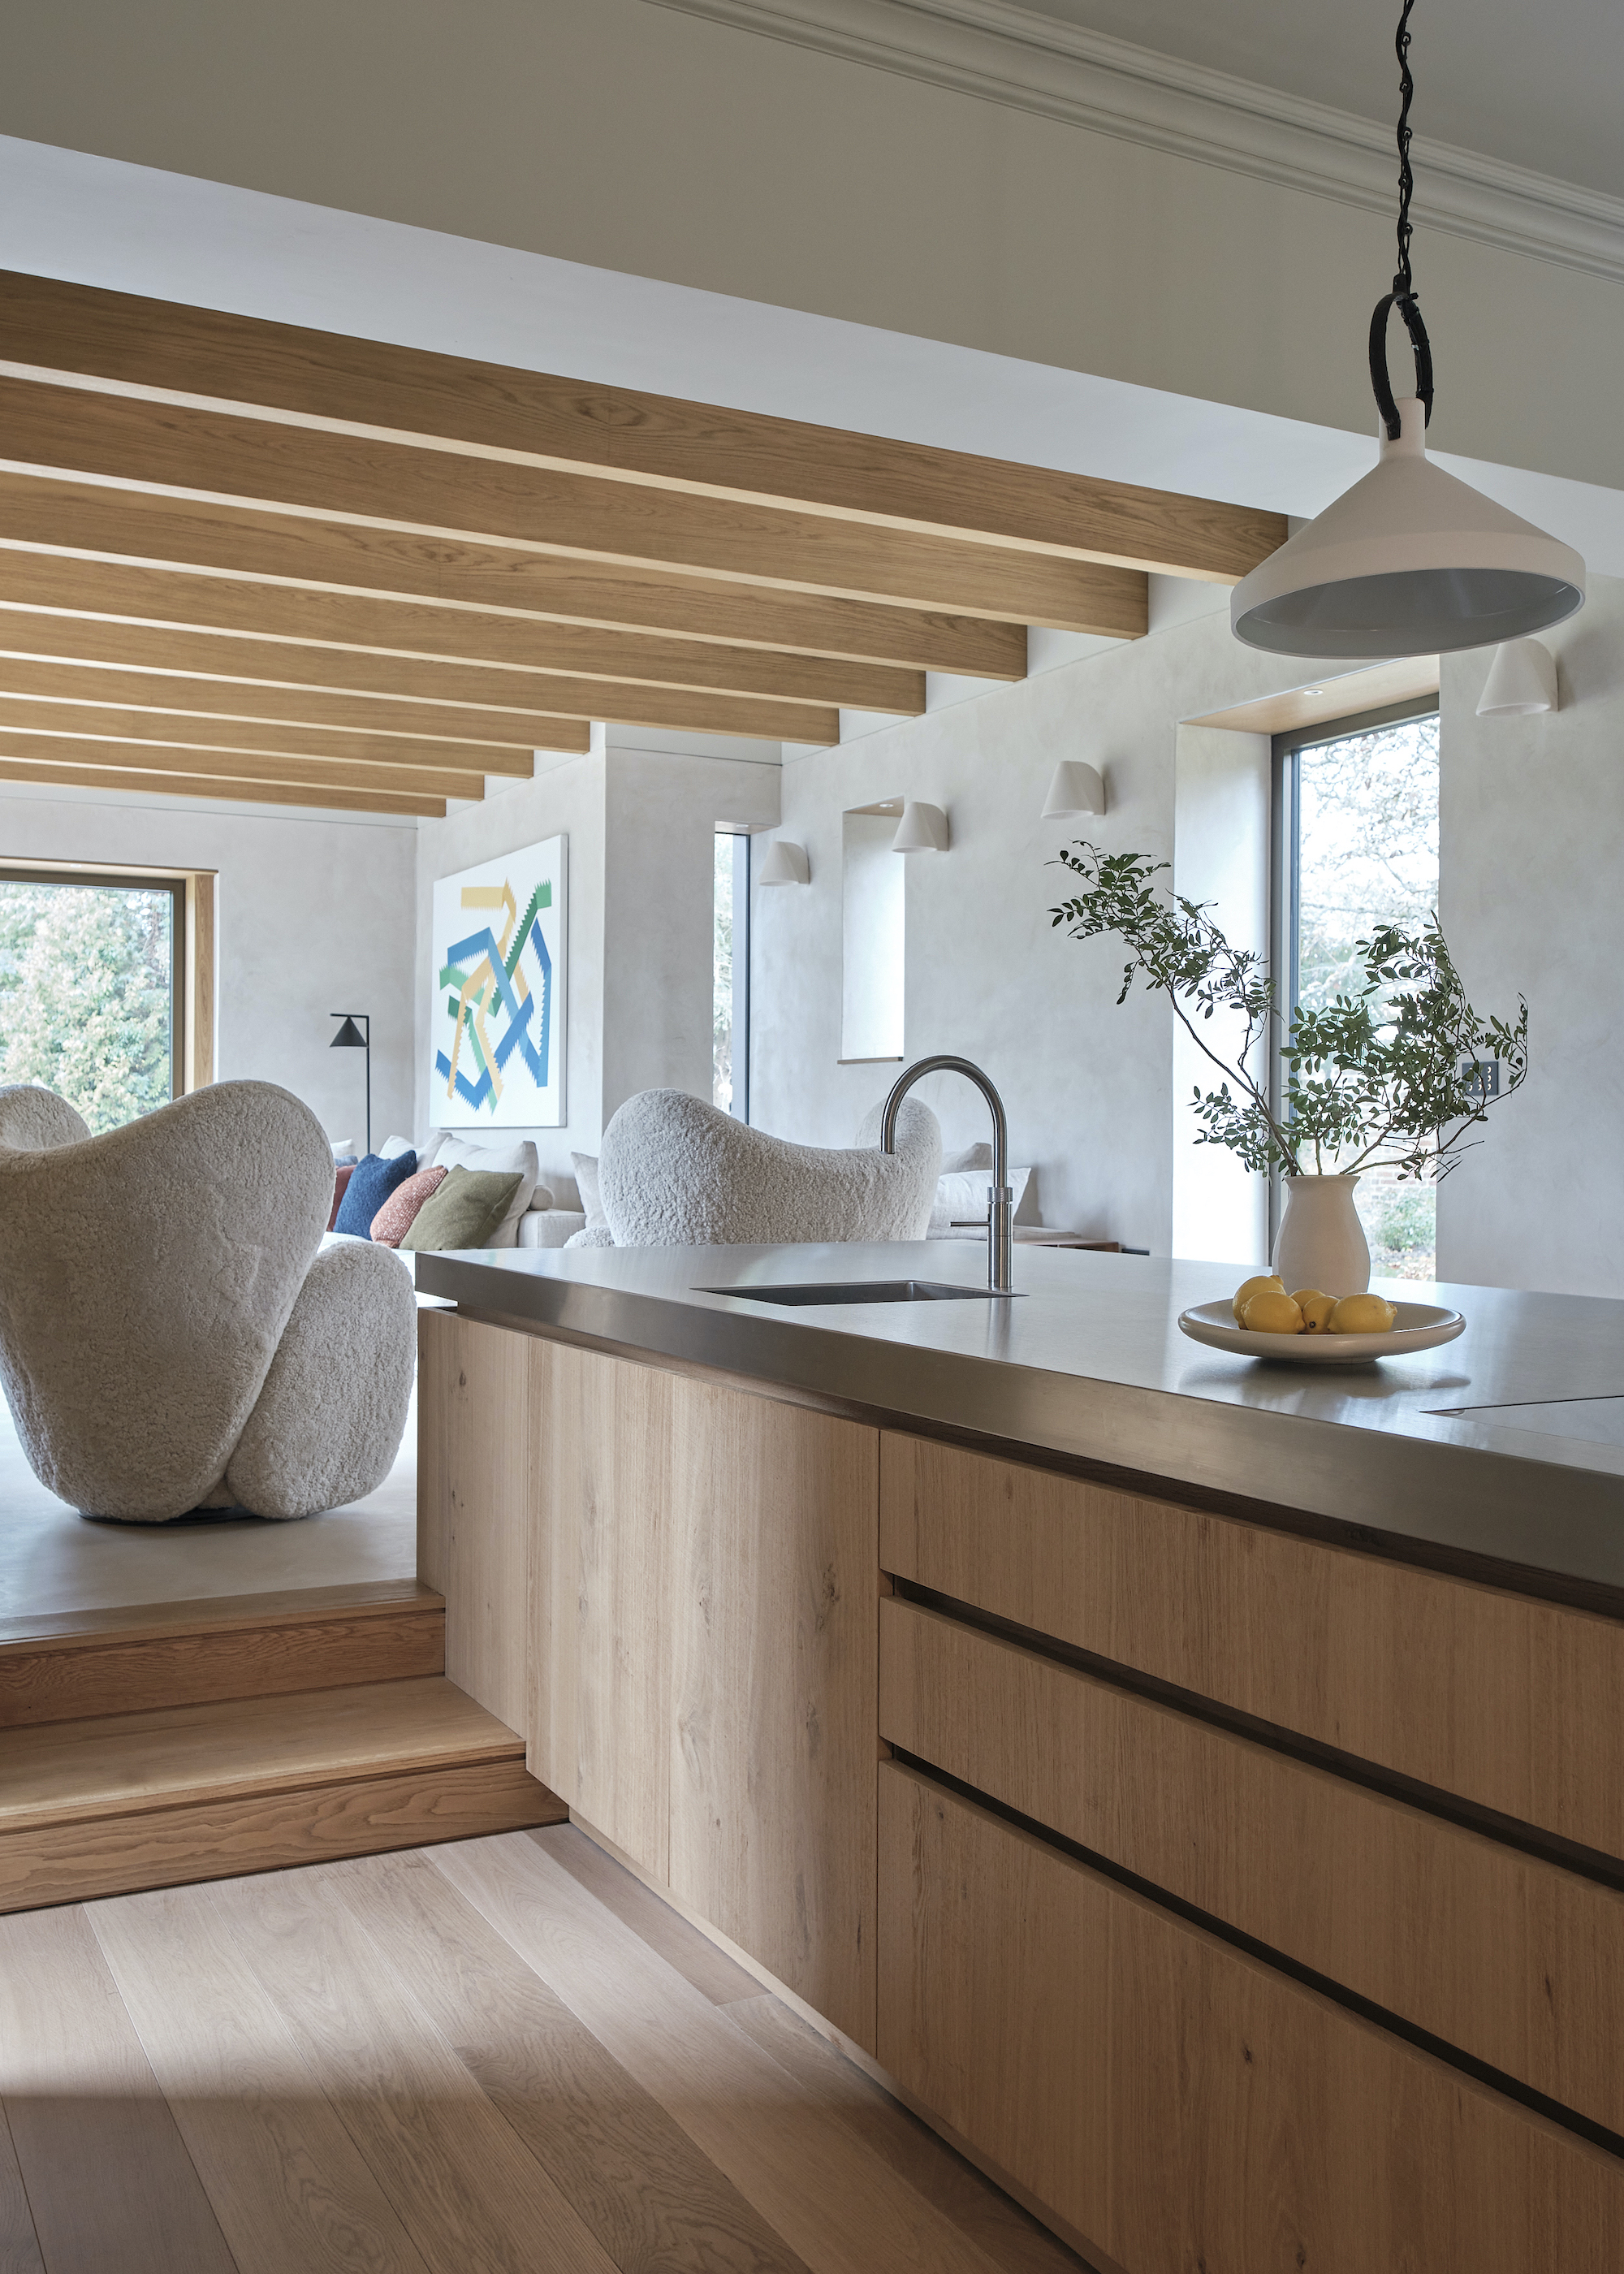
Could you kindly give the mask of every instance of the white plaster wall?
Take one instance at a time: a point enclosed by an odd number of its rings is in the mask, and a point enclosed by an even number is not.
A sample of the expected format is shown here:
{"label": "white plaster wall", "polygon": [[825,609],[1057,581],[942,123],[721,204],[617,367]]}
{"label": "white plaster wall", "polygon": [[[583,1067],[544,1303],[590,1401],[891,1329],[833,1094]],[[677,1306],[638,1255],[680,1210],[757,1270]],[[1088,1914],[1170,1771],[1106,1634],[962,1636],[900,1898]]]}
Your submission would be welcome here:
{"label": "white plaster wall", "polygon": [[672,1086],[710,1100],[712,1093],[714,840],[718,823],[729,822],[751,830],[771,826],[779,818],[779,766],[667,749],[645,749],[612,742],[607,759],[601,1116],[605,1126],[625,1098],[644,1088]]}
{"label": "white plaster wall", "polygon": [[[1039,1170],[1029,1216],[1166,1254],[1172,1241],[1173,1128],[1171,1013],[1138,990],[1117,1008],[1122,956],[1108,941],[1079,945],[1051,927],[1048,910],[1065,895],[1066,874],[1047,864],[1071,837],[1089,835],[1106,849],[1173,856],[1177,723],[1289,686],[1324,682],[1311,666],[1260,656],[1232,640],[1222,594],[1213,611],[1137,642],[1045,671],[1024,682],[785,765],[784,832],[808,848],[810,886],[757,892],[755,908],[752,1119],[778,1134],[818,1144],[850,1145],[861,1114],[885,1092],[889,1068],[841,1067],[841,824],[846,809],[895,795],[925,798],[948,809],[952,850],[908,860],[906,1056],[956,1051],[981,1063],[1006,1099],[1013,1157]],[[1086,759],[1106,773],[1109,809],[1101,820],[1044,825],[1040,817],[1053,765],[1066,756]],[[986,1112],[969,1087],[941,1076],[921,1088],[940,1114],[950,1148],[986,1135]]]}
{"label": "white plaster wall", "polygon": [[1624,581],[1593,577],[1583,613],[1545,636],[1558,658],[1563,706],[1555,715],[1479,720],[1475,712],[1490,659],[1481,652],[1445,659],[1442,685],[1440,915],[1470,996],[1478,1009],[1514,1009],[1519,990],[1530,1005],[1530,1078],[1517,1096],[1493,1111],[1482,1143],[1439,1188],[1439,1276],[1455,1281],[1613,1296],[1624,1295]]}
{"label": "white plaster wall", "polygon": [[[1269,954],[1269,873],[1272,745],[1268,736],[1187,725],[1178,729],[1177,755],[1175,885],[1180,895],[1204,904],[1233,947]],[[1194,1141],[1199,1126],[1187,1103],[1196,1085],[1205,1093],[1223,1086],[1224,1078],[1183,1025],[1173,1028],[1173,1250],[1181,1257],[1261,1263],[1268,1250],[1267,1178],[1246,1170],[1229,1148]],[[1197,1029],[1218,1056],[1232,1059],[1244,1036],[1243,1021],[1217,1013]],[[1252,1046],[1251,1067],[1267,1077],[1270,1039],[1267,1035]]]}
{"label": "white plaster wall", "polygon": [[217,872],[216,1078],[273,1081],[306,1100],[331,1136],[365,1139],[364,1061],[358,1051],[332,1052],[333,1010],[371,1013],[373,1140],[411,1126],[412,983],[415,877],[415,824],[173,799],[115,799],[94,791],[0,787],[0,853],[14,857],[214,869]]}

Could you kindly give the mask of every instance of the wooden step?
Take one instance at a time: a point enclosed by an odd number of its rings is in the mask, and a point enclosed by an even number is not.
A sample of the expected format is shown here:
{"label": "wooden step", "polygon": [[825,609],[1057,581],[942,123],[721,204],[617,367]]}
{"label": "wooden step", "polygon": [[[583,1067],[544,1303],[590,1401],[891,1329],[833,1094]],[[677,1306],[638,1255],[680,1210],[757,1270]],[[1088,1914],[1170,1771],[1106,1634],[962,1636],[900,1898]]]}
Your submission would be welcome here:
{"label": "wooden step", "polygon": [[72,1613],[11,1621],[0,1635],[0,1728],[438,1675],[444,1671],[444,1601],[434,1591],[409,1579]]}
{"label": "wooden step", "polygon": [[0,1746],[0,1912],[445,1841],[563,1820],[565,1806],[525,1771],[523,1741],[440,1675],[35,1724],[10,1731]]}

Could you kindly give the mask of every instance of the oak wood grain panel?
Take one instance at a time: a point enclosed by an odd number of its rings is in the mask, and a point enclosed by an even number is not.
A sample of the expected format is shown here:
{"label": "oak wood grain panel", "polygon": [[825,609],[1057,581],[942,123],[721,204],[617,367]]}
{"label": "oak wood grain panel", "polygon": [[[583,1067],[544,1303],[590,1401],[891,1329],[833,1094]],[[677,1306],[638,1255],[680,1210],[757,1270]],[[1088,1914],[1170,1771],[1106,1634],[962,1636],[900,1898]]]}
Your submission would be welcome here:
{"label": "oak wood grain panel", "polygon": [[0,1831],[52,1825],[281,1786],[312,1785],[411,1767],[438,1767],[523,1755],[523,1740],[444,1677],[424,1677],[279,1697],[175,1706],[23,1728],[8,1736],[0,1774]]}
{"label": "oak wood grain panel", "polygon": [[200,1597],[165,1602],[111,1605],[42,1614],[9,1615],[0,1622],[0,1644],[49,1645],[55,1649],[100,1648],[114,1641],[312,1623],[326,1618],[393,1617],[407,1608],[443,1612],[443,1599],[414,1577],[274,1591],[236,1597]]}
{"label": "oak wood grain panel", "polygon": [[888,1570],[1080,1647],[1608,1854],[1624,1857],[1624,1623],[1143,1496],[1136,1496],[899,1434],[886,1433],[882,1452],[882,1558]]}
{"label": "oak wood grain panel", "polygon": [[[38,2243],[50,2270],[117,2268],[120,2274],[236,2274],[236,2264],[83,1911],[64,1909],[0,1920],[0,2089]],[[0,2258],[8,2274],[26,2260]]]}
{"label": "oak wood grain panel", "polygon": [[351,1856],[458,1841],[562,1820],[564,1804],[530,1776],[519,1758],[500,1758],[246,1792],[224,1800],[167,1805],[17,1830],[0,1829],[0,1912],[18,1911],[249,1873],[279,1871]]}
{"label": "oak wood grain panel", "polygon": [[1613,2131],[1624,2135],[1624,1894],[906,1602],[881,1603],[881,1733],[889,1742]]}
{"label": "oak wood grain panel", "polygon": [[216,872],[193,870],[187,873],[184,888],[185,961],[183,1080],[187,1092],[212,1085],[214,1071],[214,1028],[216,998]]}
{"label": "oak wood grain panel", "polygon": [[873,2051],[878,1444],[876,1430],[749,1394],[680,1379],[671,1384],[674,1481],[667,1610],[672,1627],[669,1883],[674,1892],[859,2044]]}
{"label": "oak wood grain panel", "polygon": [[670,1593],[674,1381],[661,1372],[538,1337],[513,1336],[530,1359],[537,1479],[532,1566],[530,1766],[540,1779],[663,1883],[669,1873],[673,1613]]}
{"label": "oak wood grain panel", "polygon": [[73,1648],[50,1644],[0,1645],[0,1728],[151,1710],[154,1708],[441,1675],[444,1671],[444,1607],[425,1606],[369,1617],[340,1617],[139,1638]]}
{"label": "oak wood grain panel", "polygon": [[881,1768],[881,2061],[889,2072],[1129,2274],[1191,2269],[1335,2267],[1339,2273],[1534,2274],[1534,2269],[1612,2266],[1624,2255],[1624,2164],[893,1763]]}
{"label": "oak wood grain panel", "polygon": [[1148,589],[1146,570],[826,516],[580,475],[573,471],[233,415],[230,408],[194,408],[0,376],[0,422],[7,464],[71,478],[92,477],[136,489],[174,488],[256,506],[280,506],[521,544],[579,559],[657,568],[685,568],[805,592],[951,611],[1129,637],[1147,629]]}
{"label": "oak wood grain panel", "polygon": [[419,1312],[418,1572],[446,1597],[446,1672],[448,1679],[522,1737],[526,1730],[531,1436],[528,1346],[522,1337],[444,1312]]}
{"label": "oak wood grain panel", "polygon": [[346,2126],[425,2257],[436,2268],[471,2267],[507,2274],[616,2274],[613,2263],[538,2160],[511,2130],[350,1908],[331,1899],[324,1875],[246,1879],[191,1900],[215,1907],[247,1953],[255,1976],[288,2022],[342,2109]]}
{"label": "oak wood grain panel", "polygon": [[[490,773],[529,775],[536,748],[585,750],[590,732],[580,723],[545,713],[496,710],[283,686],[52,659],[40,659],[0,656],[0,702],[14,697],[67,704],[109,704],[185,715],[197,719],[222,719],[373,733],[398,739],[471,746],[470,762]],[[11,620],[0,614],[0,631]]]}
{"label": "oak wood grain panel", "polygon": [[[665,688],[643,690],[619,681],[569,677],[518,666],[453,660],[431,655],[296,641],[32,609],[0,604],[0,657],[78,661],[320,689],[561,716],[567,724],[609,715],[628,724],[665,723],[707,731],[827,743],[838,739],[838,710]],[[545,733],[537,734],[537,747],[573,749],[574,741],[553,742]]]}
{"label": "oak wood grain panel", "polygon": [[1417,701],[1439,695],[1440,657],[1422,655],[1382,662],[1361,670],[1328,677],[1322,674],[1314,686],[1290,689],[1185,722],[1189,725],[1273,735],[1353,717],[1400,702]]}
{"label": "oak wood grain panel", "polygon": [[1283,516],[1048,469],[1032,468],[924,446],[359,340],[11,273],[0,284],[10,356],[44,369],[259,405],[310,419],[339,419],[523,454],[532,460],[766,503],[792,504],[913,528],[979,536],[1233,583],[1285,540]]}
{"label": "oak wood grain panel", "polygon": [[981,618],[800,594],[725,580],[533,553],[524,548],[139,493],[0,472],[0,544],[26,550],[64,550],[93,559],[141,561],[318,585],[512,609],[571,624],[656,633],[1005,680],[1026,676],[1026,628]]}
{"label": "oak wood grain panel", "polygon": [[530,772],[532,762],[507,746],[485,746],[472,741],[446,742],[432,737],[399,738],[387,733],[265,719],[239,719],[169,708],[162,682],[154,681],[145,689],[149,700],[132,706],[99,699],[82,702],[0,696],[0,735],[86,737],[124,742],[154,742],[167,747],[312,759],[357,769],[425,770],[425,787],[439,788],[443,778]]}
{"label": "oak wood grain panel", "polygon": [[783,2070],[733,2026],[726,2014],[665,1963],[557,1864],[543,1842],[574,1839],[570,1827],[538,1839],[491,1840],[436,1849],[431,1860],[570,2007],[610,2052],[680,2123],[697,2146],[818,2274],[990,2274],[985,2255],[936,2204],[898,2180],[889,2165],[822,2108],[786,2088]]}
{"label": "oak wood grain panel", "polygon": [[351,1912],[505,2122],[547,2172],[578,2218],[625,2274],[807,2274],[802,2263],[702,2153],[666,2112],[604,2047],[488,1923],[425,1858],[407,1855],[336,1868],[323,1886]]}
{"label": "oak wood grain panel", "polygon": [[128,753],[129,763],[64,764],[45,759],[0,757],[0,780],[88,787],[101,790],[325,809],[444,818],[445,797],[348,786],[343,777],[326,776],[306,786],[295,787],[275,779],[226,779],[176,767],[154,768],[154,752],[151,745],[105,745],[99,748]]}
{"label": "oak wood grain panel", "polygon": [[8,2274],[47,2274],[5,2113],[4,2099],[0,2097],[0,2266]]}
{"label": "oak wood grain panel", "polygon": [[307,2052],[256,1977],[240,1939],[198,1888],[184,1888],[90,1905],[86,1914],[243,2274],[437,2274],[418,2252],[328,2096]]}

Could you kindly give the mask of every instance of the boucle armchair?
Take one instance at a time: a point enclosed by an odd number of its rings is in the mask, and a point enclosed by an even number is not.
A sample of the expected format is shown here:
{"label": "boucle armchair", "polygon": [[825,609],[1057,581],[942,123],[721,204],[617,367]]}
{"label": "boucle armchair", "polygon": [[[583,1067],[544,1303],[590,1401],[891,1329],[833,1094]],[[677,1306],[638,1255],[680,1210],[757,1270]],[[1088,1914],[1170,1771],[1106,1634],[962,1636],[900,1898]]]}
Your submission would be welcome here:
{"label": "boucle armchair", "polygon": [[876,1146],[840,1150],[806,1147],[764,1134],[688,1093],[664,1088],[640,1093],[620,1106],[604,1135],[598,1165],[599,1188],[611,1244],[626,1246],[914,1240],[924,1238],[940,1170],[940,1132],[935,1115],[916,1100],[906,1100],[898,1118],[896,1154],[887,1156]]}
{"label": "boucle armchair", "polygon": [[198,1508],[239,1507],[266,1517],[297,1518],[365,1496],[388,1473],[403,1433],[414,1367],[416,1303],[410,1281],[393,1253],[357,1244],[321,1247],[333,1192],[333,1156],[320,1123],[299,1100],[273,1084],[228,1081],[192,1094],[99,1138],[65,1101],[37,1087],[0,1087],[0,1376],[29,1463],[47,1488],[86,1514],[159,1524]]}

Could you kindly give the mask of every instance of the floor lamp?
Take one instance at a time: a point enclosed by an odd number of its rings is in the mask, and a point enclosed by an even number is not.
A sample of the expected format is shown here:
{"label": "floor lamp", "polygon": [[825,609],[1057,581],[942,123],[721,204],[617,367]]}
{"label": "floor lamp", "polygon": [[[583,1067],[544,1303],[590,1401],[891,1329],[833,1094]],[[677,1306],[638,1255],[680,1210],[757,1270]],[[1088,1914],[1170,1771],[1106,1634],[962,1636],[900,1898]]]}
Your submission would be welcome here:
{"label": "floor lamp", "polygon": [[[342,1019],[342,1023],[329,1047],[362,1048],[365,1050],[366,1116],[366,1133],[365,1153],[371,1155],[370,1039],[370,1015],[363,1013],[330,1013],[332,1017]],[[365,1035],[357,1028],[356,1020],[360,1019],[366,1027]]]}

